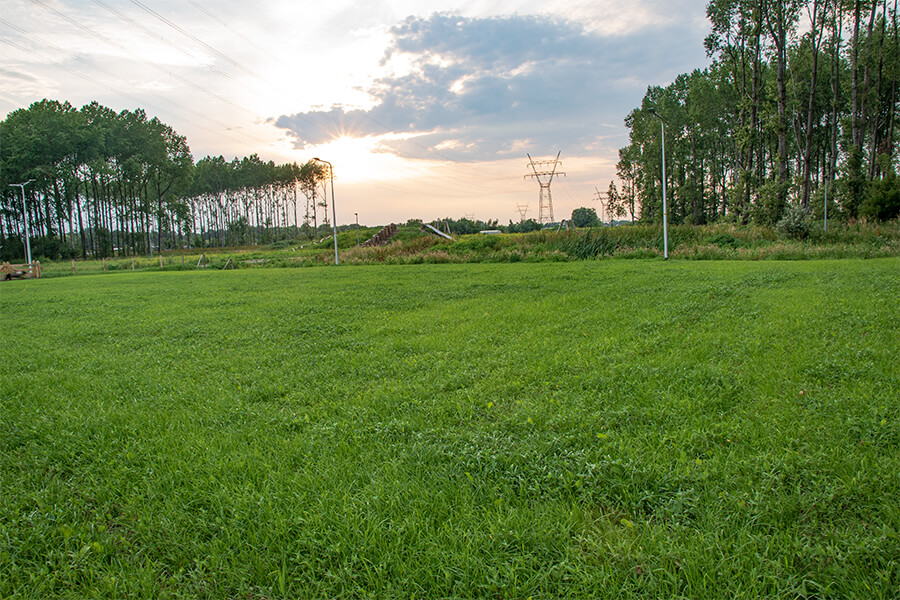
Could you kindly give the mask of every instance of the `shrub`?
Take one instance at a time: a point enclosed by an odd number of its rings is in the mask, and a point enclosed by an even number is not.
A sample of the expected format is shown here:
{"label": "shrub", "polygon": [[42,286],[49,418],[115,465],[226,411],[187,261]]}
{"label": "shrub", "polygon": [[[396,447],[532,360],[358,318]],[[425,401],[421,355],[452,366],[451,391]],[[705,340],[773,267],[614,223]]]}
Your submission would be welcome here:
{"label": "shrub", "polygon": [[541,230],[541,225],[534,219],[527,219],[513,224],[511,220],[507,229],[509,233],[527,233]]}
{"label": "shrub", "polygon": [[860,216],[884,221],[900,216],[900,187],[896,175],[890,170],[885,178],[879,181],[872,182],[869,187],[868,194],[859,209]]}
{"label": "shrub", "polygon": [[784,216],[776,223],[776,230],[782,235],[796,239],[804,239],[809,235],[812,223],[812,218],[809,210],[798,204],[789,204],[784,212]]}

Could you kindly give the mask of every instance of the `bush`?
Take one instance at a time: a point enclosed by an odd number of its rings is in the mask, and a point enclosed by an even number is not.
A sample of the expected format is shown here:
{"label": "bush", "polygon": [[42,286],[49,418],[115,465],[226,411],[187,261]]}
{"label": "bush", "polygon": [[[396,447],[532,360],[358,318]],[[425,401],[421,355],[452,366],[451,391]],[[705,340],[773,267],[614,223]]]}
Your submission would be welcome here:
{"label": "bush", "polygon": [[67,259],[75,258],[77,254],[76,250],[69,245],[63,242],[59,237],[53,235],[43,237],[33,238],[31,243],[32,257],[38,259],[50,260]]}
{"label": "bush", "polygon": [[809,209],[805,208],[798,204],[789,204],[786,208],[782,217],[776,224],[776,230],[779,234],[796,239],[804,239],[809,235],[812,224],[812,217]]}
{"label": "bush", "polygon": [[744,245],[739,239],[729,232],[723,232],[708,237],[704,239],[704,242],[709,245],[714,245],[723,248],[729,248],[733,249]]}
{"label": "bush", "polygon": [[879,181],[871,182],[869,192],[859,209],[860,216],[883,221],[889,220],[900,216],[900,186],[894,173],[890,170],[885,178]]}
{"label": "bush", "polygon": [[0,260],[8,262],[16,262],[23,259],[25,255],[25,250],[24,245],[21,239],[17,237],[9,237],[0,241]]}
{"label": "bush", "polygon": [[534,219],[527,219],[514,224],[511,220],[507,229],[509,233],[527,233],[541,230],[541,225]]}

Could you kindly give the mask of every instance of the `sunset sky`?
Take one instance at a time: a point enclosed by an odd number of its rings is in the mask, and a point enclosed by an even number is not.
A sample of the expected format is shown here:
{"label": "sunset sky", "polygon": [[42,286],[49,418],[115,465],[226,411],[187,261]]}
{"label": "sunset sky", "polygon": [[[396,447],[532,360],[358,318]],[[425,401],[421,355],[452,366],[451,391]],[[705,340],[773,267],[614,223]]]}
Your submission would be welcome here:
{"label": "sunset sky", "polygon": [[68,101],[78,108],[94,100],[116,110],[143,108],[186,136],[195,159],[220,154],[229,159],[255,153],[265,160],[302,163],[316,155],[335,164],[338,223],[352,223],[356,211],[362,224],[444,217],[519,220],[518,207],[528,205],[528,218],[538,218],[538,184],[527,178],[527,152],[538,161],[560,155],[565,176],[552,184],[554,216],[559,220],[581,205],[600,209],[594,198],[595,186],[604,191],[614,177],[618,149],[628,141],[623,118],[638,105],[648,85],[667,85],[678,74],[708,65],[702,42],[708,30],[704,0],[484,1],[387,0],[318,2],[277,0],[0,0],[0,117],[43,98]]}

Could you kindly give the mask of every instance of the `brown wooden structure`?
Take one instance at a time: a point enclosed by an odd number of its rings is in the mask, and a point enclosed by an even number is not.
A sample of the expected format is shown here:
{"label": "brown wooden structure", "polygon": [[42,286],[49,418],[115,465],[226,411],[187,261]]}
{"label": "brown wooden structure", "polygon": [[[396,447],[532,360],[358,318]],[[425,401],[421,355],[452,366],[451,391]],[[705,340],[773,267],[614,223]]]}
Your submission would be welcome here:
{"label": "brown wooden structure", "polygon": [[33,278],[41,278],[41,268],[39,260],[32,263],[16,264],[11,264],[8,262],[3,262],[0,266],[0,280],[7,281],[14,279]]}
{"label": "brown wooden structure", "polygon": [[392,224],[386,226],[371,238],[361,245],[365,247],[380,246],[386,245],[397,232],[397,225],[392,223]]}

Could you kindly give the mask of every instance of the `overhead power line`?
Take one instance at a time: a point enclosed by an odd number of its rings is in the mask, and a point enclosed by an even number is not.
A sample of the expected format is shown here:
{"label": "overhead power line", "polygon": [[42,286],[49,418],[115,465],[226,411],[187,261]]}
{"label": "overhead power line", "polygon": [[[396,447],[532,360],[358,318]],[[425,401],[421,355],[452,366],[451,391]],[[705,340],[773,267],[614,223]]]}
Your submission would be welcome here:
{"label": "overhead power line", "polygon": [[173,29],[200,45],[227,62],[233,66],[253,75],[241,66],[237,61],[190,33],[137,0],[131,0],[131,3],[145,11]]}
{"label": "overhead power line", "polygon": [[194,0],[188,0],[188,2],[204,14],[221,25],[231,33],[238,37],[261,53],[267,56],[271,59],[282,64],[285,64],[282,58],[279,58],[257,44],[254,41],[230,26],[221,18],[213,12],[207,9]]}
{"label": "overhead power line", "polygon": [[[30,0],[34,3],[81,30],[103,41],[109,45],[126,53],[133,58],[137,60],[142,60],[137,54],[127,47],[111,39],[97,31],[76,21],[67,15],[54,8],[42,0]],[[174,79],[179,82],[191,88],[209,95],[224,103],[244,111],[248,114],[254,115],[253,112],[217,94],[216,93],[165,68],[156,63],[150,62],[150,66]]]}
{"label": "overhead power line", "polygon": [[[23,46],[6,38],[0,37],[0,41],[25,53],[37,56],[55,67],[67,72],[93,84],[104,88],[109,91],[133,101],[137,107],[147,107],[159,112],[172,114],[170,110],[138,98],[119,88],[108,84],[40,54],[33,49]],[[35,42],[69,57],[118,81],[124,80],[114,73],[86,59],[57,46],[0,18],[0,23],[16,31]],[[198,123],[197,127],[211,133],[218,134],[228,130],[228,126],[211,120],[208,116],[189,107],[162,97],[152,92],[145,92],[178,108],[186,113],[196,115],[200,121],[212,122],[222,128],[215,131]],[[242,141],[226,135],[229,139],[240,142]],[[262,142],[260,138],[249,138]]]}
{"label": "overhead power line", "polygon": [[205,63],[199,58],[181,46],[154,32],[150,29],[113,8],[101,0],[93,0],[94,3],[101,7],[120,19],[130,24],[150,36],[195,60],[200,63],[206,68],[215,73],[219,76],[230,80],[236,82],[232,76],[218,69],[213,65]]}

